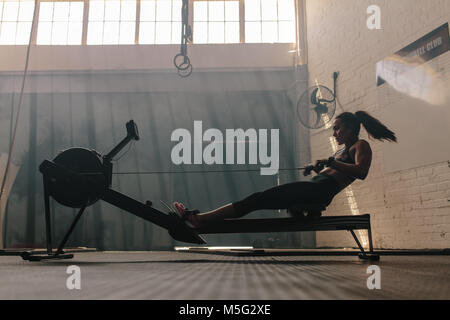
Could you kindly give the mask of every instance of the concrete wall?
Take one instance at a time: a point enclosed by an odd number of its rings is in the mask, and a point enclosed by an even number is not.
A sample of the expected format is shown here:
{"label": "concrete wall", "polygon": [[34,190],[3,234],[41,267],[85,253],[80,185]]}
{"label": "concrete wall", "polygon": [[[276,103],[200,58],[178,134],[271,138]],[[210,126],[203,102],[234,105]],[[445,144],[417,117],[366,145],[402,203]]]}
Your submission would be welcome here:
{"label": "concrete wall", "polygon": [[[105,153],[122,137],[125,121],[132,118],[139,124],[141,139],[115,167],[119,171],[176,170],[170,160],[170,133],[177,128],[192,128],[193,120],[203,120],[205,128],[280,128],[280,166],[294,167],[296,158],[306,162],[302,151],[308,142],[304,135],[298,145],[294,102],[296,90],[304,91],[306,83],[305,68],[293,68],[296,58],[295,44],[257,44],[197,45],[188,45],[188,55],[195,71],[187,78],[179,78],[172,59],[180,50],[179,45],[31,46],[24,100],[12,161],[21,167],[8,204],[4,238],[6,246],[40,246],[44,244],[42,189],[41,177],[36,168],[43,159],[52,159],[59,150],[74,146],[85,146]],[[296,172],[280,172],[279,176],[261,177],[257,174],[183,175],[114,175],[114,188],[142,201],[150,199],[161,209],[158,199],[183,201],[202,210],[208,210],[222,204],[242,198],[252,192],[296,179]],[[89,213],[82,218],[69,244],[116,250],[151,249],[169,249],[175,244],[164,230],[150,225],[107,205],[97,203],[88,209]],[[11,133],[12,118],[17,110],[27,52],[27,46],[0,46],[0,103],[1,127],[0,152],[7,152]],[[252,245],[255,241],[264,246],[314,246],[314,235],[271,235],[207,236],[211,245]],[[54,204],[55,238],[60,238],[74,212]],[[208,166],[197,165],[194,169],[212,169]]]}
{"label": "concrete wall", "polygon": [[[13,154],[13,161],[20,169],[9,199],[5,223],[4,241],[7,247],[44,246],[43,194],[41,176],[37,169],[42,160],[54,158],[58,151],[74,146],[92,148],[106,154],[123,136],[125,122],[133,118],[138,124],[141,138],[120,161],[114,163],[116,172],[259,169],[260,166],[234,165],[219,166],[198,165],[174,166],[170,158],[171,148],[176,144],[169,139],[172,131],[178,128],[192,129],[194,120],[202,120],[204,128],[217,128],[223,132],[228,128],[280,129],[280,167],[293,168],[299,159],[305,162],[303,151],[307,142],[304,135],[301,141],[297,136],[298,123],[295,116],[294,89],[305,90],[305,69],[284,67],[277,70],[258,69],[235,71],[196,71],[188,78],[180,79],[173,70],[131,71],[124,70],[34,71],[29,74]],[[113,188],[140,201],[152,200],[157,208],[164,210],[158,199],[168,202],[178,200],[202,210],[209,210],[226,203],[240,199],[254,192],[297,179],[296,172],[282,172],[277,176],[260,176],[259,172],[186,175],[113,175]],[[99,201],[87,209],[68,244],[72,246],[86,246],[113,250],[171,249],[176,244],[165,231]],[[215,235],[206,236],[209,245],[253,245],[289,247],[313,246],[314,235],[289,234]],[[0,152],[7,152],[10,140],[12,116],[17,110],[22,76],[16,72],[0,74]],[[76,211],[61,206],[53,202],[54,238],[61,239]],[[275,215],[277,211],[254,213],[253,217]],[[292,90],[285,89],[294,86]]]}
{"label": "concrete wall", "polygon": [[[180,45],[115,45],[93,46],[57,46],[31,45],[30,50],[29,71],[54,71],[115,70],[152,70],[172,72],[176,69],[173,64],[173,57],[180,52]],[[188,46],[188,56],[195,70],[220,70],[227,69],[282,68],[294,66],[295,44],[289,43],[280,43],[278,44],[192,44]],[[0,56],[0,72],[7,71],[23,71],[26,58],[27,46],[2,45]]]}
{"label": "concrete wall", "polygon": [[[419,99],[412,99],[408,93],[395,90],[388,84],[376,87],[376,63],[411,43],[450,20],[450,2],[446,0],[431,0],[426,2],[418,0],[306,0],[309,84],[319,83],[332,87],[332,72],[341,71],[338,83],[338,97],[340,104],[335,112],[365,110],[375,116],[399,134],[399,146],[406,142],[413,144],[416,137],[410,135],[421,122],[411,122],[401,129],[398,114],[390,111],[398,110],[398,100],[411,99],[415,106],[428,107],[427,103]],[[386,170],[385,161],[389,160],[389,150],[396,148],[395,144],[383,143],[369,139],[374,155],[370,174],[365,181],[357,181],[335,198],[325,215],[337,215],[371,213],[375,248],[450,248],[450,166],[446,159],[430,155],[425,163],[417,167],[404,166],[401,170]],[[312,159],[328,157],[333,150],[330,140],[331,130],[315,130],[311,134]],[[354,245],[351,235],[341,232],[317,233],[317,246],[337,246]],[[426,64],[444,83],[444,87],[449,88],[450,51]],[[366,10],[371,5],[378,5],[381,10],[381,30],[368,30],[366,23],[368,16]],[[396,161],[400,162],[416,155],[403,153],[397,156]],[[440,107],[448,108],[450,104],[448,98]],[[448,148],[448,144],[444,145],[435,144],[434,148]],[[440,130],[427,123],[430,131]],[[420,138],[430,144],[436,143],[424,137]],[[421,153],[421,146],[417,143],[416,152]],[[367,139],[367,135],[362,128],[362,138]],[[408,112],[404,112],[403,117],[408,118]]]}

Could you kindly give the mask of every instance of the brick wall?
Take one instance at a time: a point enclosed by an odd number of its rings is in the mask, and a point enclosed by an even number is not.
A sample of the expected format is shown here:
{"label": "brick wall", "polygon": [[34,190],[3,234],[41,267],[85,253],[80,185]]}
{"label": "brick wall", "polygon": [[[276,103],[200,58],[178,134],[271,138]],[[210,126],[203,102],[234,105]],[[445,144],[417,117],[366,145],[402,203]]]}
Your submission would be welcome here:
{"label": "brick wall", "polygon": [[[450,0],[431,0],[427,1],[415,0],[306,0],[307,34],[309,81],[311,86],[316,82],[332,88],[332,73],[339,70],[338,91],[339,106],[335,112],[365,110],[389,125],[389,120],[382,117],[382,108],[390,106],[380,105],[380,92],[375,83],[375,67],[376,63],[450,20]],[[324,215],[339,215],[371,213],[374,245],[378,248],[450,248],[450,163],[442,160],[436,161],[430,160],[428,165],[392,172],[385,170],[383,163],[383,146],[381,142],[369,140],[374,156],[369,176],[363,181],[357,181],[335,198]],[[326,158],[333,150],[329,139],[331,130],[318,130],[311,132],[311,159]],[[343,246],[354,245],[350,234],[342,232],[317,232],[317,246]],[[381,30],[369,30],[366,25],[367,17],[366,9],[371,5],[378,5],[381,10]],[[449,84],[450,51],[435,59],[440,66],[446,66],[438,70]],[[368,139],[365,131],[361,129],[361,138]]]}

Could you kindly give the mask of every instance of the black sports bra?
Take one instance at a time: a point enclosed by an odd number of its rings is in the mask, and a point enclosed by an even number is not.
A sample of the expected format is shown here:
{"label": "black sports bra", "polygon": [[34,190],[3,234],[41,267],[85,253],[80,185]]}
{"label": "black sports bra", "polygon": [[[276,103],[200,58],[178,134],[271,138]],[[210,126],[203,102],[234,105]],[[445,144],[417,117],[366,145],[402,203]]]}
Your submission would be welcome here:
{"label": "black sports bra", "polygon": [[351,157],[349,151],[350,147],[346,148],[344,148],[336,152],[333,157],[337,160],[346,163],[351,164],[355,164],[354,158],[353,160]]}
{"label": "black sports bra", "polygon": [[[339,161],[350,164],[355,164],[355,162],[350,155],[350,154],[349,150],[351,146],[350,146],[337,151],[334,155],[334,158]],[[347,176],[351,179],[350,183],[351,183],[356,180],[356,178],[349,176]]]}

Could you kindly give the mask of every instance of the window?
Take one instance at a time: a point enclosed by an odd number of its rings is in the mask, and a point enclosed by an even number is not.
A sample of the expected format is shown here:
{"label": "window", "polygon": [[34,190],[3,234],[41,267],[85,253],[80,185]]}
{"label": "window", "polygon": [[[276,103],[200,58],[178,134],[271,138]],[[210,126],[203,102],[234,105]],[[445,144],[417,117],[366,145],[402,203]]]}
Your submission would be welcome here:
{"label": "window", "polygon": [[89,5],[89,11],[87,39],[87,45],[112,44],[135,44],[136,12],[136,0],[90,0]]}
{"label": "window", "polygon": [[195,0],[193,10],[193,43],[240,43],[239,7],[239,0],[215,1]]}
{"label": "window", "polygon": [[36,44],[40,45],[81,45],[83,21],[83,11],[84,3],[80,1],[59,1],[57,2],[41,2],[39,9],[39,19]]}
{"label": "window", "polygon": [[0,45],[23,45],[29,43],[31,29],[34,11],[34,0],[2,1],[0,0]]}
{"label": "window", "polygon": [[247,43],[267,43],[284,42],[288,43],[296,41],[295,16],[295,5],[294,0],[245,0],[245,39]]}
{"label": "window", "polygon": [[[34,26],[31,43],[41,45],[83,45],[156,44],[180,44],[182,28],[182,0],[9,0],[0,0],[0,45],[28,45],[33,20],[35,3],[37,3],[37,21]],[[189,0],[189,23],[192,27],[194,44],[237,43],[295,43],[297,38],[296,25],[296,0]]]}
{"label": "window", "polygon": [[139,44],[179,44],[181,40],[182,16],[181,18],[182,0],[141,0],[140,7]]}

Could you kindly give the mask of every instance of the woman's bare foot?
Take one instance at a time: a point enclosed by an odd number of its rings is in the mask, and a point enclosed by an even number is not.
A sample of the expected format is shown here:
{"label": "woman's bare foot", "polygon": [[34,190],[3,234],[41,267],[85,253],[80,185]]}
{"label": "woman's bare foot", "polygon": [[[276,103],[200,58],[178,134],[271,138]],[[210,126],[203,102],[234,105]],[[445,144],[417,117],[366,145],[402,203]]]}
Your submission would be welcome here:
{"label": "woman's bare foot", "polygon": [[183,204],[178,202],[174,202],[173,205],[175,208],[177,212],[176,212],[180,217],[180,218],[184,220],[189,227],[194,228],[198,228],[202,226],[202,224],[198,221],[198,217],[194,214],[190,213],[186,213],[187,209]]}

